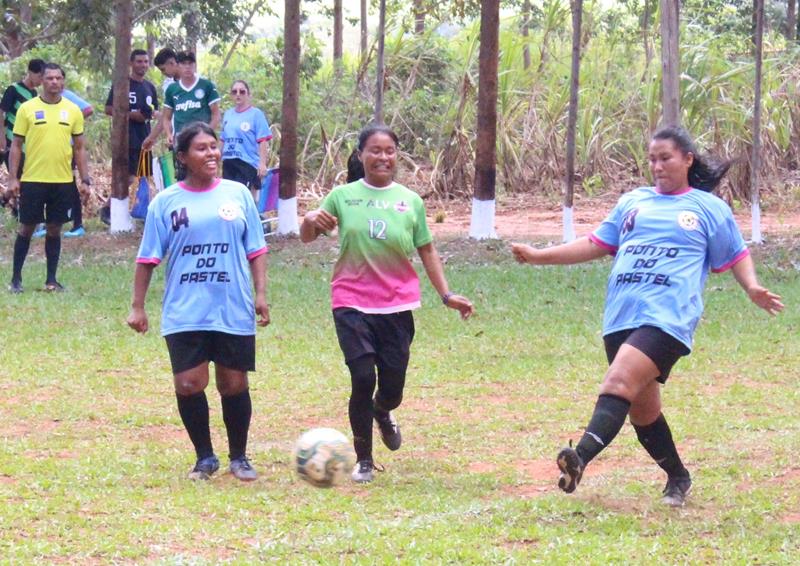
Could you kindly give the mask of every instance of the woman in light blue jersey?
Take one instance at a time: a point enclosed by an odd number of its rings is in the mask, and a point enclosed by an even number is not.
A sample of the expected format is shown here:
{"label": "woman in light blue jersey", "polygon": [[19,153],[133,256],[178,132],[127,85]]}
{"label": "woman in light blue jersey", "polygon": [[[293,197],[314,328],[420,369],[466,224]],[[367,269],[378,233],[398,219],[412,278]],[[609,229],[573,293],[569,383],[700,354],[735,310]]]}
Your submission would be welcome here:
{"label": "woman in light blue jersey", "polygon": [[229,92],[236,106],[226,111],[223,117],[221,140],[223,144],[222,154],[223,178],[239,182],[248,187],[255,198],[255,192],[261,188],[261,180],[266,175],[269,144],[272,134],[269,124],[263,112],[252,106],[249,84],[242,80],[235,80]]}
{"label": "woman in light blue jersey", "polygon": [[177,157],[186,168],[186,179],[160,192],[149,205],[142,241],[137,255],[132,304],[127,323],[135,331],[145,333],[149,327],[145,299],[154,268],[166,258],[168,265],[165,275],[161,328],[170,356],[179,413],[195,450],[197,462],[189,474],[190,479],[207,479],[219,469],[219,461],[213,450],[209,428],[209,409],[205,391],[209,381],[209,362],[214,362],[217,388],[221,396],[222,413],[228,438],[231,474],[243,481],[255,480],[257,476],[245,453],[252,410],[247,372],[255,370],[255,327],[269,324],[269,311],[266,299],[267,248],[255,203],[246,188],[239,183],[218,178],[219,147],[215,133],[208,124],[196,122],[186,126],[177,137]]}
{"label": "woman in light blue jersey", "polygon": [[662,502],[672,506],[683,506],[692,481],[682,462],[661,409],[660,386],[665,383],[675,362],[690,352],[694,332],[703,310],[702,292],[709,271],[722,272],[729,269],[752,301],[772,315],[783,309],[780,297],[758,283],[752,259],[727,204],[711,193],[728,170],[730,163],[716,163],[699,155],[688,133],[680,127],[659,129],[649,144],[649,165],[656,186],[639,188],[622,196],[603,224],[587,237],[544,250],[521,244],[511,244],[516,261],[531,264],[573,264],[597,259],[609,253],[615,256],[608,284],[603,326],[604,343],[609,364],[591,420],[577,446],[565,448],[558,454],[559,488],[568,493],[575,491],[587,464],[615,438],[628,415],[642,445],[668,476]]}

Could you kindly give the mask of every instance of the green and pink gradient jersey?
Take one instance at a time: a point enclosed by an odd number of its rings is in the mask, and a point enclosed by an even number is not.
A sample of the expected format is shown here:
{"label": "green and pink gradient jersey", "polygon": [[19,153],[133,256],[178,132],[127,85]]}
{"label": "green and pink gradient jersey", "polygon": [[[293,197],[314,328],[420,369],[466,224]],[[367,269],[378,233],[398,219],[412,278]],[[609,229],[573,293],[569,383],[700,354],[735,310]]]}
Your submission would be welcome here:
{"label": "green and pink gradient jersey", "polygon": [[432,236],[426,222],[424,204],[419,195],[397,183],[381,188],[369,186],[363,179],[346,185],[335,187],[322,203],[322,208],[338,218],[340,254],[334,269],[332,280],[332,308],[349,307],[369,314],[386,314],[415,309],[420,306],[420,290],[419,279],[410,259],[416,249],[431,242]]}

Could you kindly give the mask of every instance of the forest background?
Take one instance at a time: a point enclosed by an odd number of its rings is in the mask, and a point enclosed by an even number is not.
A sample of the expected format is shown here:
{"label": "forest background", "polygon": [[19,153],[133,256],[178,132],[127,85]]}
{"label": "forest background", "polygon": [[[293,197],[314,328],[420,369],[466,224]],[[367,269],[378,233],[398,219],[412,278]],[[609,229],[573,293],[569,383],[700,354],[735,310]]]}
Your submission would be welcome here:
{"label": "forest background", "polygon": [[[400,2],[386,2],[384,119],[401,137],[403,181],[427,197],[465,199],[473,194],[478,76],[479,2],[467,0]],[[576,192],[587,195],[626,190],[647,180],[646,142],[661,118],[661,68],[659,58],[658,0],[585,1],[581,42],[580,98],[576,134]],[[561,0],[501,1],[497,122],[497,197],[536,195],[556,198],[563,191],[564,157],[570,74],[571,24],[569,2]],[[376,30],[372,29],[359,50],[341,48],[359,41],[343,41],[333,22],[344,19],[348,32],[358,34],[360,7],[356,1],[303,1],[297,160],[298,194],[302,201],[315,201],[342,179],[358,130],[372,119],[375,100]],[[681,3],[680,67],[682,123],[708,152],[737,161],[720,193],[732,204],[748,201],[754,86],[753,44],[753,3],[742,0],[686,0]],[[264,110],[273,125],[272,161],[275,165],[280,149],[283,37],[275,3],[234,0],[199,1],[134,2],[133,47],[153,51],[165,45],[199,49],[199,71],[213,80],[223,95],[223,110],[232,106],[226,93],[234,78],[244,78],[251,84],[254,105]],[[102,110],[111,83],[114,45],[114,3],[95,0],[5,1],[2,25],[0,79],[7,85],[23,76],[26,62],[34,56],[58,62],[67,68],[67,85]],[[797,150],[800,146],[800,49],[798,45],[797,0],[765,0],[761,182],[762,207],[800,197]],[[97,116],[87,130],[91,160],[101,170],[110,170],[111,120]],[[365,6],[373,27],[378,2]],[[104,198],[111,187],[98,184],[97,202]],[[154,68],[149,78],[159,85],[162,78]]]}

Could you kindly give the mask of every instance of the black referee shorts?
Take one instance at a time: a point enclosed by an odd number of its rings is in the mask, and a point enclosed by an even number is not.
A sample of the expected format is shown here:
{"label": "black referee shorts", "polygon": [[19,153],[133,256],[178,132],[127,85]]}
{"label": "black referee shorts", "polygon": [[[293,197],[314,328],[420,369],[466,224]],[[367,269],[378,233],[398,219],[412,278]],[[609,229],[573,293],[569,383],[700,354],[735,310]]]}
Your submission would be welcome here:
{"label": "black referee shorts", "polygon": [[205,362],[213,362],[227,368],[239,371],[255,371],[255,335],[237,335],[215,331],[188,331],[166,335],[165,337],[172,367],[173,374],[177,374],[195,367]]}
{"label": "black referee shorts", "polygon": [[19,210],[19,220],[22,225],[34,225],[44,222],[48,224],[64,224],[69,220],[74,201],[74,196],[77,191],[74,180],[68,183],[47,183],[22,181],[20,187]]}
{"label": "black referee shorts", "polygon": [[681,342],[669,334],[656,327],[646,325],[637,328],[623,330],[604,336],[605,348],[609,365],[613,362],[622,344],[627,344],[635,348],[651,359],[661,373],[657,378],[658,383],[665,383],[674,365],[680,358],[689,354],[690,350]]}
{"label": "black referee shorts", "polygon": [[410,356],[410,347],[415,334],[414,319],[411,311],[387,314],[369,314],[350,308],[337,308],[332,311],[338,339],[346,364],[364,355],[375,355],[378,367],[387,367],[405,372]]}

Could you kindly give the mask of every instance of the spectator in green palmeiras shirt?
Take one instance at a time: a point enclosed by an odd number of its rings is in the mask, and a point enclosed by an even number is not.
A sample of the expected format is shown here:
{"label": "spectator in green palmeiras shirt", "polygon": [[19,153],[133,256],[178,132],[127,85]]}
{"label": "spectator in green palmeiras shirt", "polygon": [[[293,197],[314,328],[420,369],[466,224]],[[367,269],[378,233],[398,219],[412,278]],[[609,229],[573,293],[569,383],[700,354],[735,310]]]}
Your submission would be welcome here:
{"label": "spectator in green palmeiras shirt", "polygon": [[[197,75],[195,53],[184,51],[177,54],[177,60],[180,71],[180,79],[167,88],[162,112],[157,125],[143,143],[142,147],[145,151],[151,149],[162,130],[166,130],[168,143],[171,149],[175,137],[186,125],[197,121],[206,123],[214,130],[218,129],[221,119],[219,104],[221,98],[213,82]],[[185,173],[180,163],[175,160],[177,180],[182,180]]]}

